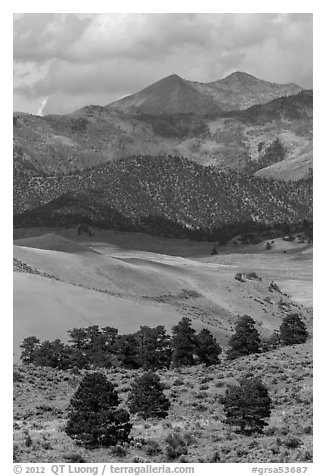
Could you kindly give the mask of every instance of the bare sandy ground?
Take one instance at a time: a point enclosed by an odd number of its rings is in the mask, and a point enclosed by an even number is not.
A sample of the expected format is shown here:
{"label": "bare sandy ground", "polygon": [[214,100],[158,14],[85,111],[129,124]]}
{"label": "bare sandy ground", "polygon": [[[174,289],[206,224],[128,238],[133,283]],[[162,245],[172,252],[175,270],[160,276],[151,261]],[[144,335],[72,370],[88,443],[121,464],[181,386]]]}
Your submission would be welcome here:
{"label": "bare sandy ground", "polygon": [[70,253],[85,252],[95,252],[89,247],[79,243],[53,233],[47,233],[40,236],[32,237],[28,237],[21,239],[16,240],[16,244],[18,245],[40,249],[49,250],[61,251]]}
{"label": "bare sandy ground", "polygon": [[148,325],[153,326],[163,324],[169,329],[178,321],[179,315],[172,307],[169,309],[156,303],[140,303],[86,289],[78,286],[74,286],[51,279],[24,273],[15,273],[14,280],[14,347],[15,359],[20,355],[19,346],[24,338],[31,335],[35,335],[42,340],[58,338],[67,341],[66,331],[75,327],[86,327],[90,325],[109,326],[119,328],[120,334],[137,331],[141,325]]}
{"label": "bare sandy ground", "polygon": [[[18,272],[14,272],[14,319],[15,357],[19,352],[19,344],[27,335],[36,335],[42,339],[67,338],[66,331],[71,328],[97,324],[101,326],[110,325],[119,329],[120,333],[136,331],[141,325],[165,325],[168,330],[183,316],[191,317],[194,327],[199,328],[203,326],[210,328],[223,345],[228,338],[238,315],[249,314],[255,319],[262,334],[268,335],[280,325],[284,312],[299,309],[305,316],[310,327],[312,313],[302,306],[312,306],[312,248],[281,242],[276,243],[272,253],[265,252],[263,244],[233,253],[228,250],[215,256],[209,256],[210,250],[204,254],[205,244],[189,243],[188,254],[186,239],[177,246],[183,246],[183,256],[176,256],[177,240],[168,240],[148,238],[149,251],[131,248],[134,236],[119,236],[124,240],[121,247],[117,242],[102,241],[103,237],[84,237],[85,241],[76,242],[68,236],[63,237],[53,234],[37,237],[28,236],[15,241],[14,257],[31,268],[57,279]],[[256,271],[262,280],[247,280],[243,283],[235,280],[235,273]],[[288,296],[268,290],[271,280],[275,281]],[[163,248],[164,243],[166,254],[152,251]],[[142,246],[146,245],[144,234]],[[137,248],[140,242],[134,243]],[[287,253],[283,254],[285,246]]]}

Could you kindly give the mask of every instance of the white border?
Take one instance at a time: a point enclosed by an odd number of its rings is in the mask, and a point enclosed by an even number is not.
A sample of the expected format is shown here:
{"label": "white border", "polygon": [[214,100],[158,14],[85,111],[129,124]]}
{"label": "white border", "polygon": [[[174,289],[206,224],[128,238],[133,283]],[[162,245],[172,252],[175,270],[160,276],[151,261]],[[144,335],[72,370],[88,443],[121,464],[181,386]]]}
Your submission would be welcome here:
{"label": "white border", "polygon": [[[325,397],[323,385],[325,378],[324,356],[325,322],[326,317],[322,297],[326,287],[324,259],[325,252],[325,236],[324,231],[325,216],[322,212],[326,202],[323,193],[326,178],[325,171],[325,105],[325,42],[324,32],[326,28],[325,10],[321,2],[285,1],[262,2],[250,1],[243,2],[230,0],[223,3],[214,1],[188,2],[173,1],[157,2],[141,1],[135,2],[127,1],[111,2],[105,1],[77,2],[59,0],[55,2],[28,1],[14,1],[3,6],[0,17],[1,51],[2,66],[1,71],[2,101],[1,126],[2,136],[1,159],[1,206],[2,228],[1,232],[2,267],[1,271],[2,297],[1,315],[2,333],[1,358],[2,398],[2,432],[3,438],[1,448],[5,465],[4,474],[12,474],[12,410],[12,370],[12,202],[12,106],[13,102],[12,89],[12,13],[51,12],[79,12],[91,13],[95,12],[130,13],[174,12],[179,13],[196,12],[233,13],[285,13],[289,12],[304,13],[314,13],[314,165],[314,197],[315,233],[314,250],[318,257],[315,262],[314,289],[314,313],[315,317],[314,334],[315,338],[314,353],[314,462],[306,474],[323,475],[322,464],[325,460],[324,453],[325,414],[323,401]],[[196,474],[220,475],[237,474],[250,474],[251,464],[228,464],[218,466],[206,464],[196,465]],[[259,467],[273,467],[278,465],[262,464]]]}

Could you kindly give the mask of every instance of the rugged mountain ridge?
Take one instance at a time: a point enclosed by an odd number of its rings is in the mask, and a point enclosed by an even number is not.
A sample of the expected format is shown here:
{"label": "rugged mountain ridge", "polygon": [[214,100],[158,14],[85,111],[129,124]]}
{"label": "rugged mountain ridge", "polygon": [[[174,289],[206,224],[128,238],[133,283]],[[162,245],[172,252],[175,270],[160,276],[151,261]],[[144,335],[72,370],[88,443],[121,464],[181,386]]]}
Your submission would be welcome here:
{"label": "rugged mountain ridge", "polygon": [[[220,168],[243,168],[248,160],[257,161],[268,146],[278,138],[284,147],[285,153],[282,174],[283,181],[309,177],[309,170],[312,166],[312,126],[313,104],[312,92],[303,91],[293,96],[282,97],[263,105],[256,105],[242,111],[215,112],[205,116],[196,116],[192,114],[175,114],[171,116],[157,116],[146,114],[138,114],[133,116],[111,111],[104,107],[96,106],[88,106],[70,115],[51,115],[43,117],[19,113],[14,113],[14,172],[29,175],[53,174],[59,172],[68,173],[126,157],[141,155],[161,156],[174,155],[183,156],[203,165],[214,165]],[[268,173],[272,178],[274,173]]]}
{"label": "rugged mountain ridge", "polygon": [[285,84],[277,84],[264,81],[244,72],[235,72],[224,78],[213,82],[203,83],[186,80],[175,74],[167,77],[134,94],[108,105],[107,109],[135,115],[139,113],[157,115],[188,113],[203,115],[213,112],[236,110],[241,110],[257,104],[263,104],[279,97],[291,95],[299,93],[303,88],[293,83]]}
{"label": "rugged mountain ridge", "polygon": [[[295,85],[274,85],[242,73],[235,73],[227,78],[207,85],[200,83],[192,84],[176,75],[165,78],[136,94],[108,106],[88,106],[68,115],[50,115],[42,117],[18,113],[14,114],[14,203],[15,223],[22,226],[43,225],[61,225],[84,222],[121,229],[146,231],[156,233],[166,230],[173,236],[196,231],[212,234],[212,230],[228,227],[264,226],[277,222],[296,223],[311,219],[312,201],[312,91],[303,91]],[[232,97],[237,109],[225,110],[216,103],[222,98]],[[275,96],[272,101],[243,109],[238,99],[248,101],[264,101]],[[273,177],[290,183],[274,182]]]}

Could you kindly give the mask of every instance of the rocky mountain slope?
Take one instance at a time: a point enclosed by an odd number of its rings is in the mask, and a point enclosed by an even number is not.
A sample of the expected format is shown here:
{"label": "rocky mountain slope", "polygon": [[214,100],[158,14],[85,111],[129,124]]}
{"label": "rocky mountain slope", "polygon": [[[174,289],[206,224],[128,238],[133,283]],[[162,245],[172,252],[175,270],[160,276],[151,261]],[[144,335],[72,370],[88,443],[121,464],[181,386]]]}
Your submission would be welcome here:
{"label": "rocky mountain slope", "polygon": [[107,108],[110,110],[118,111],[125,114],[136,115],[139,113],[154,115],[193,114],[203,115],[214,112],[218,112],[222,110],[220,106],[214,101],[212,102],[211,95],[206,93],[202,94],[200,91],[193,87],[191,82],[186,81],[177,75],[174,74],[163,79],[137,93],[110,104]]}
{"label": "rocky mountain slope", "polygon": [[186,80],[175,74],[167,77],[142,90],[137,93],[110,104],[108,108],[120,112],[132,114],[142,113],[156,115],[160,115],[181,113],[208,114],[213,111],[217,112],[222,110],[226,111],[244,109],[256,104],[263,104],[280,97],[296,94],[303,89],[294,83],[284,84],[277,84],[264,81],[244,72],[235,72],[222,79],[208,83],[194,82]]}
{"label": "rocky mountain slope", "polygon": [[[274,86],[246,75],[251,81],[244,81],[242,75],[236,74],[222,81],[223,86],[234,102],[233,107],[245,107],[237,101],[237,97],[244,98],[255,89],[257,95],[256,102],[278,97],[269,103],[256,105],[244,110],[223,111],[208,94],[198,91],[200,83],[193,87],[187,81],[175,76],[164,79],[141,92],[106,107],[88,106],[69,115],[50,115],[43,117],[20,113],[14,113],[14,174],[37,175],[69,172],[83,169],[122,158],[138,155],[164,156],[169,155],[183,156],[202,165],[214,165],[220,168],[243,168],[248,160],[257,161],[275,140],[280,139],[285,151],[282,175],[277,170],[275,176],[284,180],[306,178],[312,165],[312,92],[303,91],[291,96],[276,97],[281,94],[296,92],[294,85],[289,89]],[[292,176],[292,161],[297,162],[296,173]],[[266,175],[273,177],[273,168]],[[246,104],[252,104],[252,100],[246,99]],[[211,90],[213,86],[204,87]],[[203,114],[193,114],[199,111]]]}
{"label": "rocky mountain slope", "polygon": [[[208,239],[213,239],[212,230],[227,226],[238,232],[243,232],[250,221],[250,228],[278,222],[298,223],[312,218],[312,137],[313,99],[311,91],[303,91],[295,85],[277,85],[265,82],[244,73],[235,73],[222,80],[207,84],[191,83],[175,75],[163,79],[140,92],[105,107],[88,106],[69,115],[50,115],[43,117],[19,113],[14,113],[14,204],[15,224],[26,226],[61,226],[83,222],[121,230],[138,231],[175,236],[187,236],[199,230],[209,234]],[[235,229],[241,223],[241,230]]]}

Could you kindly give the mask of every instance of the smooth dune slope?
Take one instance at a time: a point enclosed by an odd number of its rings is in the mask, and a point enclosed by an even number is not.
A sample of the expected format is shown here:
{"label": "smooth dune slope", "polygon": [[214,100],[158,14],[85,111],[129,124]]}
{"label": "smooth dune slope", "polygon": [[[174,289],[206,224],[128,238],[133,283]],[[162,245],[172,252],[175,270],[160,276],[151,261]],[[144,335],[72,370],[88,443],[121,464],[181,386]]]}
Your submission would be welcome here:
{"label": "smooth dune slope", "polygon": [[14,278],[14,359],[18,360],[20,353],[19,346],[25,337],[34,335],[42,340],[59,338],[67,341],[66,331],[74,327],[86,327],[90,325],[111,326],[119,329],[120,334],[137,331],[141,325],[157,326],[163,323],[168,328],[178,322],[180,315],[172,308],[163,307],[155,303],[140,303],[105,294],[60,282],[55,280],[25,273],[15,273]]}
{"label": "smooth dune slope", "polygon": [[[82,327],[93,324],[114,326],[121,332],[132,332],[142,325],[165,325],[168,329],[183,316],[191,317],[194,327],[199,328],[203,326],[210,328],[222,345],[226,344],[238,315],[249,314],[255,319],[262,335],[270,335],[280,324],[285,314],[299,307],[310,327],[312,314],[301,305],[310,305],[311,296],[311,262],[309,254],[284,255],[276,252],[270,254],[261,251],[251,254],[236,253],[222,254],[204,259],[191,259],[143,251],[122,250],[115,246],[97,246],[90,242],[96,253],[84,252],[69,252],[14,245],[14,255],[23,273],[14,273],[15,297],[14,315],[16,349],[22,339],[31,334],[50,339],[66,337],[66,329],[76,326]],[[258,272],[260,279],[251,279],[241,282],[235,279],[236,272]],[[278,292],[269,292],[270,281],[275,279],[288,296]],[[44,237],[20,240],[26,244],[44,244]],[[57,244],[62,242],[51,238],[50,242],[58,248]],[[70,240],[69,248],[73,248],[74,241]],[[81,248],[85,245],[77,243]]]}
{"label": "smooth dune slope", "polygon": [[82,244],[61,236],[53,233],[47,233],[43,235],[19,239],[13,242],[17,245],[32,248],[48,250],[59,251],[70,253],[87,252],[95,252],[90,248]]}

